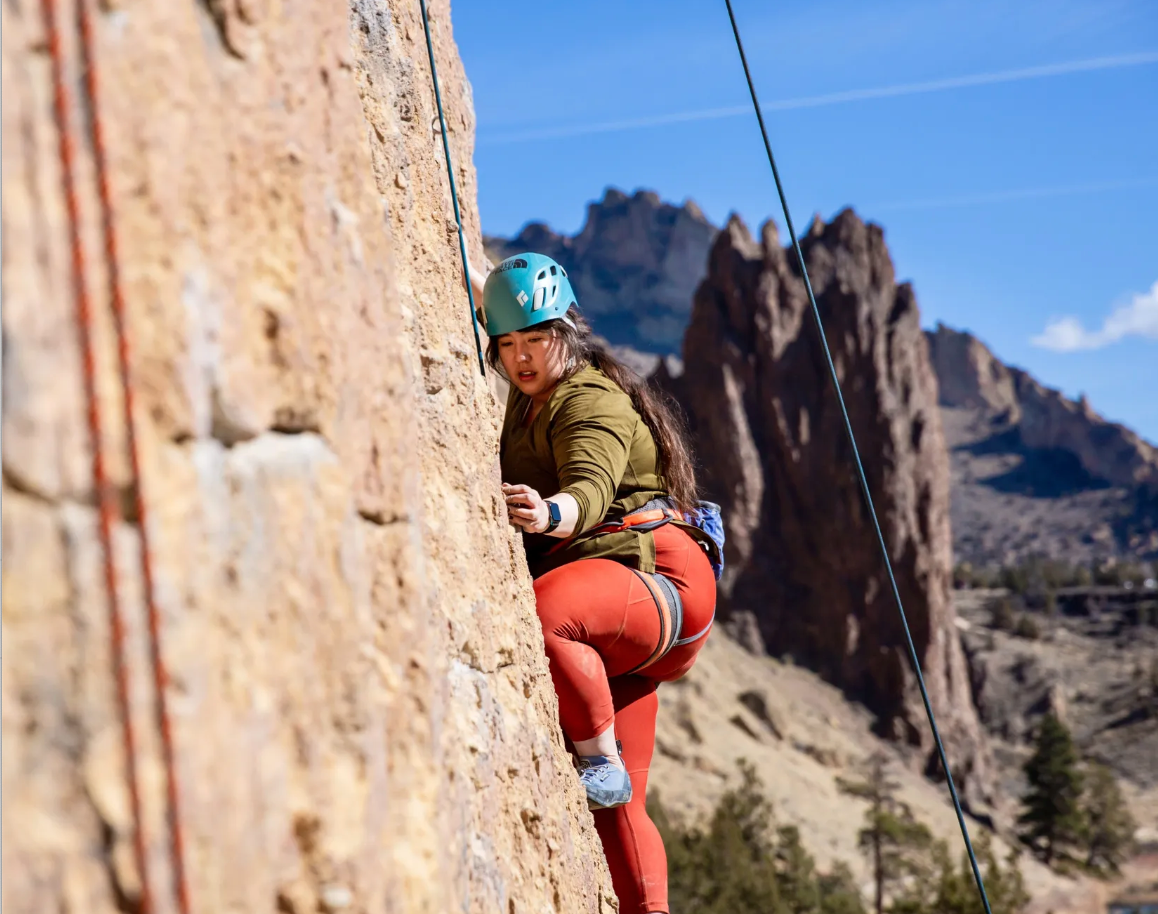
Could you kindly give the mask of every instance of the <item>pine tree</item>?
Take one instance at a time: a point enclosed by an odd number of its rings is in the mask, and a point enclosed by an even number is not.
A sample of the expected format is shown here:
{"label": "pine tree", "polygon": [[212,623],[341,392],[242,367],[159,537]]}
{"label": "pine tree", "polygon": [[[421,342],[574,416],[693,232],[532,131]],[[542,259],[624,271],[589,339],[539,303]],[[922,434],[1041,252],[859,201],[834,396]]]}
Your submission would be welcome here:
{"label": "pine tree", "polygon": [[813,858],[807,853],[795,826],[775,826],[772,809],[751,766],[741,761],[742,781],[738,787],[725,793],[705,826],[688,828],[670,819],[656,794],[648,796],[648,810],[664,841],[668,859],[670,899],[683,914],[865,914],[857,888],[847,867],[836,867],[829,876],[817,875]]}
{"label": "pine tree", "polygon": [[885,898],[893,887],[911,877],[922,877],[926,870],[925,853],[931,845],[931,834],[925,826],[915,820],[908,806],[897,798],[898,784],[888,774],[886,757],[879,752],[868,759],[866,777],[858,782],[837,781],[842,792],[867,800],[870,804],[865,816],[865,825],[859,833],[859,844],[869,861],[875,888],[874,909],[877,914],[883,914]]}
{"label": "pine tree", "polygon": [[1085,820],[1084,843],[1087,855],[1086,865],[1096,871],[1117,874],[1120,864],[1131,848],[1136,824],[1125,804],[1120,788],[1111,771],[1104,765],[1094,763],[1089,766],[1087,791],[1083,803]]}
{"label": "pine tree", "polygon": [[[927,879],[911,882],[895,900],[889,914],[986,914],[968,856],[964,851],[956,863],[947,843],[939,839],[931,850],[935,872]],[[1003,868],[993,850],[991,838],[982,831],[975,843],[975,851],[991,909],[996,914],[1020,914],[1030,901],[1020,870],[1016,850],[1011,852]]]}
{"label": "pine tree", "polygon": [[764,912],[768,914],[788,914],[781,901],[776,870],[772,810],[750,765],[741,762],[742,781],[739,787],[724,794],[705,828],[684,829],[670,821],[657,800],[649,804],[651,814],[663,838],[669,861],[669,894],[686,914],[732,914]]}
{"label": "pine tree", "polygon": [[1030,788],[1023,800],[1024,809],[1019,819],[1022,840],[1040,853],[1045,863],[1049,865],[1070,846],[1077,844],[1081,837],[1083,826],[1081,802],[1082,778],[1078,765],[1078,756],[1068,729],[1054,714],[1047,714],[1038,729],[1034,753],[1023,768]]}
{"label": "pine tree", "polygon": [[797,827],[789,825],[777,828],[777,843],[775,851],[776,876],[780,898],[785,910],[791,914],[810,914],[818,909],[820,904],[820,892],[813,858],[804,847]]}
{"label": "pine tree", "polygon": [[819,876],[818,883],[820,898],[819,914],[865,914],[862,898],[853,873],[846,863],[842,861],[835,863],[830,873]]}
{"label": "pine tree", "polygon": [[[975,843],[975,851],[991,910],[1000,914],[1019,914],[1030,901],[1018,863],[1018,853],[1012,849],[1003,868],[996,856],[989,835],[982,832]],[[956,867],[944,842],[939,842],[937,853],[939,874],[935,896],[926,910],[931,914],[984,914],[984,908],[968,856],[963,851]]]}

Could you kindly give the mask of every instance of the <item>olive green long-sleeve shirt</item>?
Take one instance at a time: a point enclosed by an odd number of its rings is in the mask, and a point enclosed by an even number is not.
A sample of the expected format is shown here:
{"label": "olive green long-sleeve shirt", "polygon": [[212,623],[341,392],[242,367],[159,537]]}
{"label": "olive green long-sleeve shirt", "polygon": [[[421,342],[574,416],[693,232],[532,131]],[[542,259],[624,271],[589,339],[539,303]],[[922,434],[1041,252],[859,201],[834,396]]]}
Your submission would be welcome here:
{"label": "olive green long-sleeve shirt", "polygon": [[658,473],[658,454],[654,439],[624,391],[597,369],[588,366],[558,385],[545,406],[528,427],[524,422],[531,402],[512,385],[500,442],[501,467],[504,483],[529,485],[545,498],[564,492],[574,497],[579,508],[575,532],[565,540],[540,534],[523,534],[530,571],[536,578],[552,568],[576,560],[596,557],[617,560],[651,574],[655,569],[655,546],[652,534],[630,531],[585,535],[606,519],[615,519],[667,494],[662,476]]}

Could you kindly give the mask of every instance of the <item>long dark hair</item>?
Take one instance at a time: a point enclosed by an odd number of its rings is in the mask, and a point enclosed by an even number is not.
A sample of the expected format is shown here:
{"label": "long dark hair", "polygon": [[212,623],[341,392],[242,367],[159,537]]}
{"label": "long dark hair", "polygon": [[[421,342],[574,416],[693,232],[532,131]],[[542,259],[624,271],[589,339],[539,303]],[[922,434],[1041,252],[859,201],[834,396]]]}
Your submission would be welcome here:
{"label": "long dark hair", "polygon": [[[590,327],[576,308],[568,309],[566,320],[558,319],[538,324],[535,328],[559,338],[567,350],[567,367],[559,381],[566,380],[588,365],[599,370],[628,395],[634,408],[650,431],[657,449],[661,472],[667,492],[681,510],[692,510],[698,498],[693,462],[680,412],[668,395],[651,387],[646,381],[612,355],[605,345],[594,337]],[[496,339],[488,341],[487,363],[506,379],[506,374],[502,367]]]}

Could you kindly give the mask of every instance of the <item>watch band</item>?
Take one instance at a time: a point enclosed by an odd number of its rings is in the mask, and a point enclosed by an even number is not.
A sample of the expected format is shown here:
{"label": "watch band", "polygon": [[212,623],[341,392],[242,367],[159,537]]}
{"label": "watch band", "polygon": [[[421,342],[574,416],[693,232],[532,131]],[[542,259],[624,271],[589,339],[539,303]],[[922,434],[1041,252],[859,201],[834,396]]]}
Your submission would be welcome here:
{"label": "watch band", "polygon": [[562,520],[560,507],[556,503],[550,500],[545,500],[545,504],[547,505],[549,514],[549,523],[543,533],[548,534],[552,532],[558,527]]}

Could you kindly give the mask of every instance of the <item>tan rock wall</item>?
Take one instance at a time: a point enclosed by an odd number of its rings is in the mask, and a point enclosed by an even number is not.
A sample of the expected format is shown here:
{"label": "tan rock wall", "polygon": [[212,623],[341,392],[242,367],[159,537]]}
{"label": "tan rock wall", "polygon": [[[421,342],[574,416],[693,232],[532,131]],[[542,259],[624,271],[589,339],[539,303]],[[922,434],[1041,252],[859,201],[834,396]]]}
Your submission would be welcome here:
{"label": "tan rock wall", "polygon": [[[599,911],[613,907],[599,846],[565,757],[522,552],[503,524],[497,492],[497,405],[477,369],[417,3],[118,1],[96,16],[105,126],[131,338],[145,498],[167,665],[190,890],[195,911]],[[4,910],[105,912],[129,907],[138,890],[93,494],[46,42],[37,2],[3,4],[3,793]],[[158,912],[173,910],[164,826],[163,779],[146,654],[134,516],[115,525],[151,880]],[[129,484],[89,153],[79,149],[89,286],[95,298],[104,451],[120,488]],[[444,1],[430,10],[464,218],[474,257],[482,257],[471,154],[474,114]],[[70,86],[77,89],[76,42],[67,38]],[[62,2],[60,22],[71,27],[73,6]]]}

